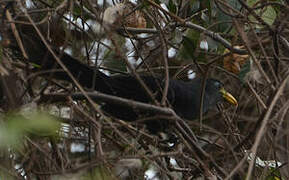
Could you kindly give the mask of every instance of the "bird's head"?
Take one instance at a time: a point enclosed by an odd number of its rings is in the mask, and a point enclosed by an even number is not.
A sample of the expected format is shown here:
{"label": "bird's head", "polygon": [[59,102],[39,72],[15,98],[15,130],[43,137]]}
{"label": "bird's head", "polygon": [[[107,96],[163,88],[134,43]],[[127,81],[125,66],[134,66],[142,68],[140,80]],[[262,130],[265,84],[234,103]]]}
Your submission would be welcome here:
{"label": "bird's head", "polygon": [[206,95],[207,93],[208,97],[206,97],[210,103],[211,104],[215,104],[220,101],[224,100],[235,106],[239,104],[238,103],[236,99],[228,92],[225,90],[224,85],[224,84],[219,81],[215,79],[207,79],[206,86]]}

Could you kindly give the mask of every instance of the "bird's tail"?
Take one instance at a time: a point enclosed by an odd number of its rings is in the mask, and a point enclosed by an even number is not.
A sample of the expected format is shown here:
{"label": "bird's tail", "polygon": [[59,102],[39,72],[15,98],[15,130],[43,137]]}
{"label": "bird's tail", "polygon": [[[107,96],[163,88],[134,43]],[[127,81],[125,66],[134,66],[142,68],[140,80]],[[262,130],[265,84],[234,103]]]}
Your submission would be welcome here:
{"label": "bird's tail", "polygon": [[[21,37],[24,49],[28,56],[28,61],[35,64],[39,65],[38,70],[43,70],[48,72],[44,74],[60,80],[71,81],[72,79],[67,72],[63,71],[62,67],[57,63],[57,60],[48,49],[46,45],[38,35],[33,26],[29,25],[19,25],[18,27],[19,33]],[[57,48],[53,48],[53,46],[50,46],[55,53],[59,59],[71,73],[76,80],[83,86],[87,88],[92,88],[101,92],[109,93],[110,89],[108,85],[111,80],[111,78],[98,70],[82,63],[68,54],[62,51],[62,52]],[[19,47],[17,43],[11,43],[10,46],[11,49],[21,52]],[[11,37],[9,38],[14,39],[12,33],[8,33]],[[17,42],[16,40],[10,42]]]}
{"label": "bird's tail", "polygon": [[[109,86],[109,82],[111,78],[98,70],[98,69],[90,67],[69,55],[65,53],[60,53],[58,56],[59,59],[68,70],[73,76],[82,86],[90,89],[91,88],[105,93],[109,93],[110,89]],[[40,66],[41,70],[48,70],[49,75],[51,75],[51,77],[59,80],[63,80],[72,82],[72,77],[68,75],[68,73],[63,70],[51,53],[47,51],[40,61],[37,62],[41,62]]]}
{"label": "bird's tail", "polygon": [[[21,34],[26,53],[27,53],[29,62],[39,66],[35,69],[42,71],[46,71],[44,75],[48,75],[53,78],[72,82],[72,77],[69,76],[58,63],[57,60],[48,49],[46,46],[35,34],[31,35],[26,32]],[[101,72],[97,69],[92,68],[76,59],[65,52],[60,52],[58,49],[51,47],[57,57],[64,65],[70,72],[77,81],[84,87],[89,88],[93,88],[96,90],[106,93],[108,93],[109,89],[108,84],[111,78],[107,76]]]}

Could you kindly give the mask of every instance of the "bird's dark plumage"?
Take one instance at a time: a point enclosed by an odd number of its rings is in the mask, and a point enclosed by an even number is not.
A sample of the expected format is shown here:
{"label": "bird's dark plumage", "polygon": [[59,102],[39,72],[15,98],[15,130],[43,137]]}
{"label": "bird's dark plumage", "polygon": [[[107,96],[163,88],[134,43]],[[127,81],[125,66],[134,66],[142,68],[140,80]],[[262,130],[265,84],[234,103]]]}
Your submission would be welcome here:
{"label": "bird's dark plumage", "polygon": [[[90,88],[93,86],[96,91],[112,95],[146,103],[150,103],[150,99],[145,91],[134,77],[130,75],[124,75],[108,76],[96,69],[90,67],[81,63],[77,60],[67,54],[63,53],[60,59],[83,87]],[[169,104],[175,111],[178,115],[186,119],[191,120],[198,117],[200,110],[200,103],[202,87],[202,78],[196,78],[189,82],[186,82],[178,80],[169,79],[169,85],[167,99]],[[217,103],[223,99],[223,97],[219,90],[224,86],[220,81],[213,79],[207,79],[203,104],[203,112],[207,112],[210,108],[214,107]],[[103,109],[107,112],[118,118],[130,121],[136,120],[138,118],[139,112],[129,108],[118,105],[110,104],[104,104]],[[162,89],[165,81],[159,77],[147,76],[141,76],[143,81],[156,96],[157,99],[160,100]],[[47,69],[51,69],[54,65],[54,59],[50,53],[49,53],[43,58],[46,59],[42,65],[42,68]],[[59,72],[52,75],[58,79],[71,80],[65,72]]]}
{"label": "bird's dark plumage", "polygon": [[[98,70],[83,64],[69,55],[63,52],[61,54],[58,50],[54,50],[61,61],[78,81],[83,86],[87,88],[93,88],[97,91],[107,94],[142,102],[146,103],[150,103],[150,99],[145,91],[137,80],[132,75],[126,75],[108,76]],[[185,82],[178,80],[170,79],[167,97],[167,102],[174,110],[178,115],[186,119],[191,120],[198,117],[200,110],[200,103],[202,87],[202,79],[197,78],[189,82]],[[47,48],[37,36],[32,36],[26,33],[26,31],[22,33],[22,38],[25,49],[29,57],[29,61],[40,65],[42,70],[51,70],[56,68],[60,68],[54,57],[47,49]],[[207,111],[214,106],[225,97],[225,91],[221,91],[222,83],[214,79],[208,79],[206,82],[203,105],[203,113]],[[106,103],[102,106],[105,111],[118,118],[129,121],[133,121],[138,119],[140,115],[146,114],[146,112],[135,111],[135,109],[119,105]],[[145,83],[156,96],[156,99],[160,100],[162,89],[164,85],[164,80],[160,77],[146,76],[142,76],[142,78]],[[71,81],[70,77],[64,72],[53,72],[52,76],[58,79]]]}

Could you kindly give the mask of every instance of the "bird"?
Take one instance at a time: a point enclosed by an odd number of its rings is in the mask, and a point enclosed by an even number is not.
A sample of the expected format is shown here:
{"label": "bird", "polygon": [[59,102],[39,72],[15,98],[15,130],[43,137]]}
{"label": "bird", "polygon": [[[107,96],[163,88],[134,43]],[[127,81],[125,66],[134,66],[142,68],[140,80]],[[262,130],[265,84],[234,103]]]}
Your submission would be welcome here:
{"label": "bird", "polygon": [[[92,89],[99,92],[144,103],[151,103],[151,99],[135,77],[131,75],[112,75],[108,76],[95,67],[88,66],[72,56],[51,45],[50,47],[78,82],[79,84],[88,89]],[[167,95],[166,97],[168,106],[174,110],[177,115],[186,120],[195,120],[200,114],[200,109],[203,78],[195,78],[190,81],[185,81],[169,78]],[[58,64],[53,54],[48,50],[46,46],[38,36],[33,35],[33,31],[28,31],[26,30],[32,27],[28,26],[22,25],[21,31],[21,35],[25,50],[28,55],[28,61],[39,66],[35,68],[41,71],[42,70],[48,70],[52,78],[72,82],[71,78],[65,71],[49,71],[56,69],[62,69]],[[216,106],[219,102],[226,101],[234,105],[238,104],[236,99],[231,94],[225,90],[223,83],[216,79],[212,78],[208,78],[205,83],[202,113],[205,113]],[[105,102],[107,103],[100,103],[103,111],[113,117],[128,121],[135,121],[148,114],[147,112],[139,112],[133,108]],[[165,80],[161,76],[145,75],[140,75],[142,80],[155,96],[155,100],[161,100],[162,96],[162,90],[165,84]],[[152,126],[157,126],[157,121],[154,121],[147,126],[153,127],[149,129],[159,129]],[[18,49],[17,45],[14,49]]]}
{"label": "bird", "polygon": [[[103,93],[144,103],[151,103],[151,99],[139,82],[133,75],[107,75],[99,70],[100,69],[93,68],[81,62],[70,55],[63,52],[59,57],[62,62],[72,74],[79,84],[88,89],[94,88],[93,90]],[[195,78],[190,81],[185,82],[185,81],[174,79],[169,79],[167,98],[167,103],[175,112],[179,116],[187,120],[193,120],[199,117],[203,78]],[[230,93],[225,90],[223,83],[216,79],[208,78],[206,81],[205,86],[202,112],[205,113],[214,107],[215,107],[218,102],[226,101],[234,105],[238,105],[237,101]],[[106,103],[102,105],[102,110],[113,117],[115,117],[127,121],[136,121],[148,113],[142,112],[126,106],[122,106],[119,104]],[[160,76],[146,75],[140,75],[142,80],[155,96],[155,100],[160,100],[162,96],[161,93],[165,83],[165,79]],[[41,56],[43,64],[40,64],[41,69],[49,70],[55,68],[56,59],[48,52]],[[71,79],[64,71],[57,71],[52,73],[52,77],[60,80],[71,81]],[[163,126],[154,121],[149,123],[150,131],[158,131],[159,127],[157,126]],[[39,57],[32,57],[32,59],[39,59]]]}

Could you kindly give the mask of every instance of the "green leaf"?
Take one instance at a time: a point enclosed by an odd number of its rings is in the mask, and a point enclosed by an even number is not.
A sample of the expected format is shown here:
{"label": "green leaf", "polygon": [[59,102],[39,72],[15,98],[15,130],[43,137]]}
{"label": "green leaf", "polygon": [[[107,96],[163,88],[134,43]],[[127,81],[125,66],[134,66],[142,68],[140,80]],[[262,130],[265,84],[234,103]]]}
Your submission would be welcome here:
{"label": "green leaf", "polygon": [[[253,6],[256,4],[257,0],[247,0],[247,3],[251,8]],[[259,1],[259,0],[258,0]]]}
{"label": "green leaf", "polygon": [[179,57],[182,59],[187,60],[191,60],[195,58],[194,54],[196,47],[196,41],[195,43],[193,38],[192,40],[191,38],[187,36],[183,36],[182,48],[180,49],[179,53]]}
{"label": "green leaf", "polygon": [[281,175],[278,168],[269,168],[269,170],[268,174],[269,174],[266,178],[266,180],[281,180]]}
{"label": "green leaf", "polygon": [[196,48],[196,45],[193,40],[186,36],[184,36],[183,39],[183,43],[186,54],[186,56],[190,58],[194,58],[194,52]]}
{"label": "green leaf", "polygon": [[19,114],[15,113],[6,115],[5,119],[5,123],[1,124],[0,129],[0,147],[16,147],[20,145],[21,145],[22,140],[21,140],[25,135],[34,134],[32,135],[43,136],[55,136],[59,130],[60,128],[60,123],[53,118],[53,117],[46,113],[42,112],[37,112],[29,115],[29,117],[25,117]]}
{"label": "green leaf", "polygon": [[200,49],[200,34],[198,31],[190,30],[189,30],[187,34],[188,35],[183,36],[183,38],[182,45],[178,54],[178,58],[180,59],[192,61],[193,59],[199,61],[199,62],[202,61],[202,63],[205,59],[205,57],[204,53],[196,53],[196,49]]}
{"label": "green leaf", "polygon": [[276,16],[277,16],[276,12],[272,6],[267,6],[265,12],[262,14],[262,18],[267,24],[272,25],[275,20]]}
{"label": "green leaf", "polygon": [[[276,11],[278,8],[270,6],[266,6],[262,9],[256,10],[255,13],[260,15],[261,17],[267,24],[272,25],[275,20],[275,19],[277,15]],[[259,1],[255,0],[248,0],[247,2],[250,7],[254,7],[257,3]],[[253,21],[255,21],[255,19],[250,16],[250,19]]]}
{"label": "green leaf", "polygon": [[34,67],[37,68],[41,68],[41,65],[39,65],[35,63],[31,63],[33,62],[29,63]]}
{"label": "green leaf", "polygon": [[[229,32],[230,29],[231,31],[232,25],[231,21],[233,17],[229,16],[221,11],[214,2],[215,1],[211,1],[211,10],[209,13],[211,14],[210,18],[210,22],[206,25],[210,26],[215,23],[220,22],[227,22],[225,23],[220,23],[215,26],[213,26],[212,30],[216,32],[220,32],[225,33]],[[242,6],[241,6],[239,2],[235,0],[227,0],[226,3],[228,3],[230,6],[238,11],[240,10]],[[226,7],[219,4],[222,8],[226,10],[227,9]]]}
{"label": "green leaf", "polygon": [[[24,127],[27,132],[32,133],[35,135],[42,136],[53,136],[57,134],[57,132],[60,128],[60,123],[50,115],[46,113],[42,112],[39,112],[32,114],[30,117],[25,120],[25,124]],[[23,119],[22,120],[23,122]]]}

